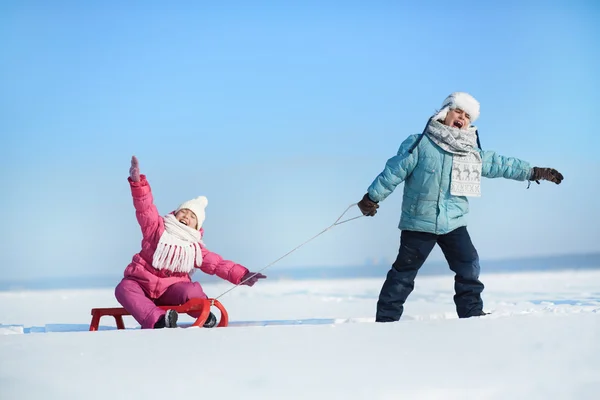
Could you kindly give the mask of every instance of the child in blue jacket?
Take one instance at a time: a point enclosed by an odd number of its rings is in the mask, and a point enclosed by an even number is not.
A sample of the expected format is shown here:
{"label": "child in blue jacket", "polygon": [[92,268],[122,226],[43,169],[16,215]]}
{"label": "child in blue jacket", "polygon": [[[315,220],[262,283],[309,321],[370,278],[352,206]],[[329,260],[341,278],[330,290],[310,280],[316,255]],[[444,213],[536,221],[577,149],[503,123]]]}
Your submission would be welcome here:
{"label": "child in blue jacket", "polygon": [[515,158],[502,156],[492,151],[481,151],[476,127],[471,125],[480,116],[480,103],[468,93],[454,92],[446,98],[439,112],[430,118],[422,135],[412,135],[402,143],[397,155],[388,160],[384,169],[375,179],[358,205],[363,215],[374,216],[381,201],[391,194],[399,183],[405,182],[400,223],[401,239],[399,252],[382,287],[377,305],[376,322],[398,321],[403,313],[403,305],[413,289],[416,275],[435,245],[439,245],[451,269],[455,274],[455,293],[454,300],[458,316],[462,318],[484,315],[481,293],[485,287],[479,280],[480,267],[478,254],[472,243],[466,227],[466,218],[469,208],[467,196],[480,196],[481,177],[494,178],[502,177],[520,181],[528,180],[533,181],[546,180],[560,184],[564,177],[556,169],[532,167],[525,161]]}

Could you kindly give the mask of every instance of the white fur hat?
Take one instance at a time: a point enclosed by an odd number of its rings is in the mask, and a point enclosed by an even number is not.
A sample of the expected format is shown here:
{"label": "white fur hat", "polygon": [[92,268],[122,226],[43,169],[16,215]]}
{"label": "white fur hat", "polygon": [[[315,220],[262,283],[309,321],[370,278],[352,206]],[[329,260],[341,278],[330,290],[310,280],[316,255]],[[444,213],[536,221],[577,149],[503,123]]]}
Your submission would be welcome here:
{"label": "white fur hat", "polygon": [[465,92],[454,92],[447,97],[444,101],[441,108],[434,117],[435,120],[445,119],[447,112],[451,109],[459,108],[469,115],[471,124],[476,120],[477,120],[480,114],[480,103],[471,95]]}
{"label": "white fur hat", "polygon": [[208,203],[207,197],[203,196],[200,196],[196,198],[185,202],[180,205],[175,212],[176,213],[182,209],[188,209],[192,211],[196,216],[198,223],[197,229],[200,230],[205,219],[205,209]]}

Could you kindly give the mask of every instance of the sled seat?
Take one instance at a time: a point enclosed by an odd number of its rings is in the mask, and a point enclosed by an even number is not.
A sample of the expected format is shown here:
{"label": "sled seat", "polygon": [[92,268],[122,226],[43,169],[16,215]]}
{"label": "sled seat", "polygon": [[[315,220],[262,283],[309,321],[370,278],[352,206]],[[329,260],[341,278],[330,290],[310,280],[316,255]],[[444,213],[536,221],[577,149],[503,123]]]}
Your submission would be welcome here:
{"label": "sled seat", "polygon": [[[221,313],[221,318],[217,326],[224,327],[228,325],[228,315],[226,310],[222,304],[216,299],[202,299],[196,298],[190,300],[183,304],[178,306],[158,306],[164,310],[172,309],[179,313],[200,312],[200,315],[192,325],[194,327],[202,327],[209,315],[211,306],[217,307]],[[118,307],[114,308],[93,308],[91,311],[92,318],[89,331],[96,331],[98,330],[101,317],[106,316],[114,316],[117,329],[125,329],[122,316],[132,315],[126,309]]]}

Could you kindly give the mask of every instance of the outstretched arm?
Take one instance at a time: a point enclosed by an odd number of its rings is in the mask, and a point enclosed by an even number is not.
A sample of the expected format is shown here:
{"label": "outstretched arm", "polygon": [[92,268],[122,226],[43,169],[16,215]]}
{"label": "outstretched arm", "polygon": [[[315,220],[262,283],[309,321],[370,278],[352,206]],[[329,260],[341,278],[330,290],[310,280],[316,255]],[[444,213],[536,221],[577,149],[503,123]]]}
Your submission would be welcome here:
{"label": "outstretched arm", "polygon": [[417,164],[418,156],[418,150],[415,146],[421,135],[412,135],[403,142],[398,150],[397,155],[387,160],[386,164],[383,170],[375,179],[369,187],[367,192],[358,204],[358,206],[363,214],[369,216],[374,216],[378,207],[378,202],[382,201],[390,195],[400,183],[402,183],[412,172]]}
{"label": "outstretched arm", "polygon": [[501,177],[514,180],[523,181],[531,178],[532,168],[528,162],[514,157],[507,157],[500,155],[493,151],[480,151],[482,162],[482,176],[489,178],[497,178]]}
{"label": "outstretched arm", "polygon": [[382,201],[394,191],[396,187],[406,179],[412,172],[417,164],[418,156],[418,148],[414,148],[412,152],[410,152],[420,135],[412,135],[400,145],[397,155],[387,160],[386,164],[382,172],[377,176],[368,189],[368,193],[371,200],[378,202]]}
{"label": "outstretched arm", "polygon": [[531,167],[529,163],[520,159],[511,157],[504,157],[492,151],[480,151],[483,163],[482,170],[482,176],[490,178],[504,177],[504,178],[522,181],[525,180],[535,181],[539,184],[539,180],[547,180],[555,183],[560,184],[564,178],[562,174],[556,170],[552,168]]}
{"label": "outstretched arm", "polygon": [[226,280],[234,284],[240,284],[249,286],[253,286],[259,279],[264,279],[267,277],[260,273],[251,272],[246,268],[239,264],[237,264],[232,261],[225,260],[218,254],[210,251],[203,246],[202,247],[203,263],[199,268],[204,272],[213,275],[215,274],[221,278]]}
{"label": "outstretched arm", "polygon": [[159,224],[160,218],[158,211],[153,202],[153,198],[150,186],[145,176],[140,174],[139,163],[136,157],[132,156],[129,180],[133,201],[134,207],[136,211],[136,217],[141,228],[143,237],[147,238],[155,232]]}
{"label": "outstretched arm", "polygon": [[215,275],[234,284],[239,284],[244,276],[250,271],[243,266],[232,261],[226,260],[218,254],[209,250],[202,246],[202,264],[199,268],[204,272],[211,275]]}

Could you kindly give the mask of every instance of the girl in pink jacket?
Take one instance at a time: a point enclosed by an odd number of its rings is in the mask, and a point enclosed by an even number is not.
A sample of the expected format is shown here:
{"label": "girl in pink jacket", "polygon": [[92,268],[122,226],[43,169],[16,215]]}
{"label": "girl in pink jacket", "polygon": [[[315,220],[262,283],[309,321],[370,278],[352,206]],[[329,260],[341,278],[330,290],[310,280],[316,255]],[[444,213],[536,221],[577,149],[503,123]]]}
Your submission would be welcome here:
{"label": "girl in pink jacket", "polygon": [[[265,275],[253,273],[243,266],[224,259],[219,255],[206,249],[201,239],[203,234],[202,225],[204,221],[207,198],[202,196],[183,203],[172,213],[161,218],[153,202],[153,198],[149,184],[144,175],[140,175],[138,159],[132,156],[129,180],[137,219],[142,231],[142,248],[125,270],[124,277],[115,290],[115,295],[120,304],[141,324],[142,329],[154,328],[177,327],[177,312],[172,310],[165,311],[158,306],[180,305],[193,298],[207,298],[200,284],[192,281],[190,276],[196,267],[206,273],[217,276],[234,284],[254,285],[258,279],[266,278]],[[211,312],[203,327],[212,327],[216,325],[216,317]],[[189,313],[193,317],[198,317],[199,313]]]}

